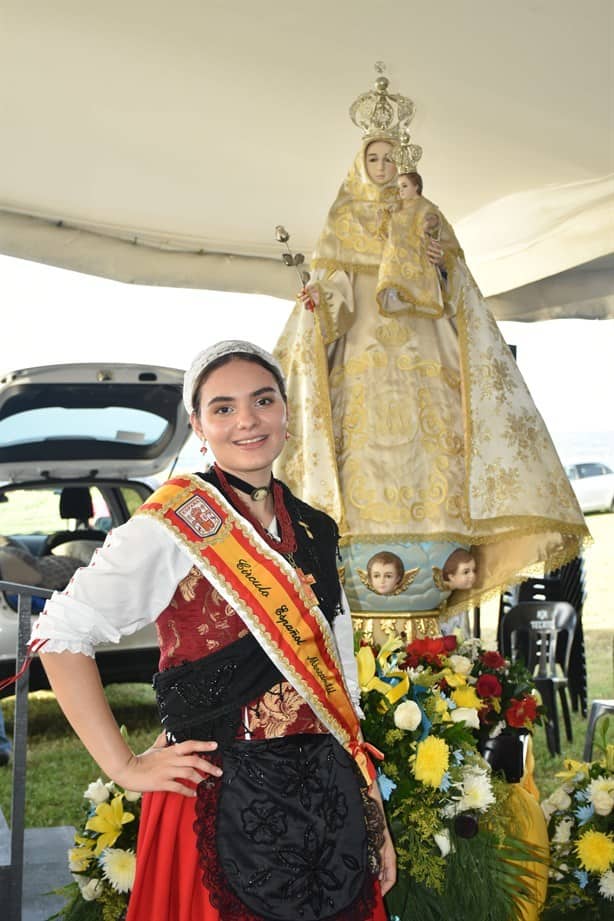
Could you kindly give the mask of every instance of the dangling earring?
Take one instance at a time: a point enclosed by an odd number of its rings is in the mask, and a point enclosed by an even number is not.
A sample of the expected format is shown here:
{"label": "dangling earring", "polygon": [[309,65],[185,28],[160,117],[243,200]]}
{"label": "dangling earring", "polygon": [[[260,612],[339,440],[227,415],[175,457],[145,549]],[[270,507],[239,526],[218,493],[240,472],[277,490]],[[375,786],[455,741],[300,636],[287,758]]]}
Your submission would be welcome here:
{"label": "dangling earring", "polygon": [[289,440],[290,436],[289,432],[287,430],[285,434],[285,439],[286,441]]}
{"label": "dangling earring", "polygon": [[206,455],[208,450],[206,442],[203,442],[200,448],[200,452],[203,456]]}

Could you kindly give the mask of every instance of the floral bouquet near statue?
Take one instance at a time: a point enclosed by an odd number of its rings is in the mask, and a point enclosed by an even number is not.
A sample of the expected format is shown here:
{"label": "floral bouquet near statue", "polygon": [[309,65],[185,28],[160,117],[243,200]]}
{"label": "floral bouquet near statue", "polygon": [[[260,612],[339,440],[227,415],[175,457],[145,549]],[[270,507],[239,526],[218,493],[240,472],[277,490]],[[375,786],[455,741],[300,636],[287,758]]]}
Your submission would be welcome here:
{"label": "floral bouquet near statue", "polygon": [[543,921],[557,921],[561,918],[571,921],[605,921],[614,917],[614,745],[607,744],[608,718],[603,718],[601,722],[598,744],[603,753],[602,759],[588,763],[566,760],[564,771],[557,775],[564,782],[541,805],[547,820],[551,844],[551,878]]}
{"label": "floral bouquet near statue", "polygon": [[125,916],[130,892],[133,886],[136,866],[135,850],[142,794],[124,790],[111,781],[104,783],[100,778],[88,786],[84,793],[86,815],[82,830],[76,833],[74,847],[69,850],[67,859],[75,881],[57,893],[67,896],[67,904],[53,918],[65,921],[119,921]]}
{"label": "floral bouquet near statue", "polygon": [[380,650],[364,643],[357,651],[364,736],[386,755],[378,779],[397,852],[398,882],[386,899],[391,919],[455,919],[474,918],[509,921],[517,915],[516,902],[522,895],[526,873],[519,862],[535,857],[524,843],[510,835],[506,811],[510,787],[504,779],[493,773],[479,751],[481,741],[500,734],[504,727],[514,733],[530,730],[541,709],[531,694],[531,684],[526,672],[511,666],[496,653],[487,653],[474,640],[458,648],[455,636],[418,639],[408,645],[400,638],[392,638]]}

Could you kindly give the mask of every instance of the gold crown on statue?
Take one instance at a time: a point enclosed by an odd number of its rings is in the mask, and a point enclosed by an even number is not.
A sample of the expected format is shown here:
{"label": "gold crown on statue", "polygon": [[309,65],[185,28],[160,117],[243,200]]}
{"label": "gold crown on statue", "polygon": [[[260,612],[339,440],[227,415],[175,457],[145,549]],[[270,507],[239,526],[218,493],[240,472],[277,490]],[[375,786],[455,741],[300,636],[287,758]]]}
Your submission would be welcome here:
{"label": "gold crown on statue", "polygon": [[378,75],[375,81],[374,89],[361,95],[354,101],[349,110],[350,116],[355,125],[361,129],[364,138],[379,137],[398,138],[401,126],[409,124],[414,115],[415,107],[413,101],[406,97],[388,92],[389,80],[384,74],[385,66],[383,62],[376,62],[375,68]]}
{"label": "gold crown on statue", "polygon": [[422,148],[418,145],[410,143],[410,135],[407,129],[406,122],[400,128],[399,142],[393,148],[390,155],[396,166],[398,174],[400,175],[417,171],[417,165],[421,158],[423,152]]}

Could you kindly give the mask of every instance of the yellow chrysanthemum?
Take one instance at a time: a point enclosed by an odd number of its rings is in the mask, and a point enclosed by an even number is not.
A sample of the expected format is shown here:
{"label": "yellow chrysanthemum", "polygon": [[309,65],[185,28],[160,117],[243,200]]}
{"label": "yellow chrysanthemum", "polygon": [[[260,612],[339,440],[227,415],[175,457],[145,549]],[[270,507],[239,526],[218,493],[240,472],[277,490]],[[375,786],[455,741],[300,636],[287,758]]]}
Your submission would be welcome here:
{"label": "yellow chrysanthemum", "polygon": [[449,764],[450,751],[444,740],[433,736],[429,736],[418,744],[413,766],[413,773],[417,780],[438,789]]}
{"label": "yellow chrysanthemum", "polygon": [[467,708],[474,708],[478,710],[482,707],[484,702],[479,698],[474,688],[470,686],[465,687],[454,690],[451,696],[458,707]]}
{"label": "yellow chrysanthemum", "polygon": [[134,820],[134,814],[124,811],[122,803],[122,795],[117,795],[108,803],[101,803],[96,808],[96,813],[86,824],[86,829],[100,833],[96,843],[95,854],[100,855],[105,848],[112,847],[121,833],[123,825]]}
{"label": "yellow chrysanthemum", "polygon": [[588,830],[576,841],[576,850],[581,866],[589,872],[604,873],[614,862],[614,838],[601,832],[593,830]]}

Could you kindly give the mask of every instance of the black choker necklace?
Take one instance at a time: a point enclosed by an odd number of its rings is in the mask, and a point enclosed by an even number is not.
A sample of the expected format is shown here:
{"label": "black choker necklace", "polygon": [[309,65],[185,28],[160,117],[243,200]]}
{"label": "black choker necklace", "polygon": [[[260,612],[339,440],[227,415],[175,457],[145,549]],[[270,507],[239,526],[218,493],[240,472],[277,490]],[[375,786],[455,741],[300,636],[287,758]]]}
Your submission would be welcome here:
{"label": "black choker necklace", "polygon": [[225,478],[229,485],[249,495],[252,500],[257,502],[265,500],[271,492],[273,479],[272,478],[268,486],[255,487],[251,484],[236,476],[220,468],[218,468]]}

